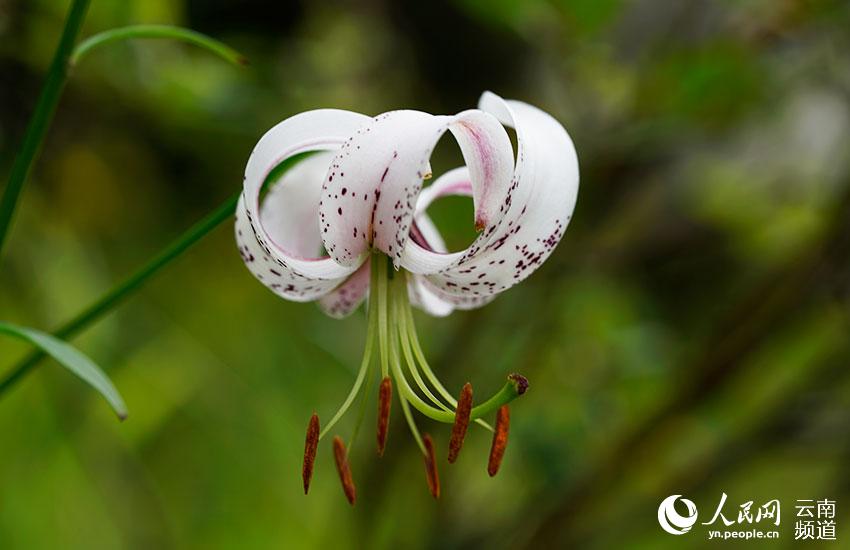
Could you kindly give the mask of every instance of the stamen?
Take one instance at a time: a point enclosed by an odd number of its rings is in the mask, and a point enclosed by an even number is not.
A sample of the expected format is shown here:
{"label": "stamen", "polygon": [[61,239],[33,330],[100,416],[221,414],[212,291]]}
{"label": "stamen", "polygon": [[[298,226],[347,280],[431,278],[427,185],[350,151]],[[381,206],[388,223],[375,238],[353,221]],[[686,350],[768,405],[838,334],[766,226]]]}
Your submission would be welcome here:
{"label": "stamen", "polygon": [[449,463],[454,463],[459,455],[470,421],[470,414],[472,409],[473,393],[471,383],[466,383],[463,387],[456,406],[455,418],[450,441],[448,459]]}
{"label": "stamen", "polygon": [[[355,382],[345,400],[331,419],[319,436],[320,441],[325,436],[342,417],[347,411],[360,391],[363,382],[370,370],[373,350],[375,346],[375,341],[378,337],[379,327],[378,304],[373,302],[373,297],[369,297],[366,343],[363,357],[361,363]],[[373,284],[375,284],[375,279],[373,274]]]}
{"label": "stamen", "polygon": [[396,292],[399,298],[395,300],[395,320],[398,326],[398,338],[401,345],[402,356],[416,384],[425,396],[438,408],[448,412],[452,412],[454,405],[450,407],[438,399],[431,391],[423,380],[411,351],[410,336],[407,325],[405,311],[405,307],[409,308],[409,302],[407,298],[407,283],[405,277],[400,277],[400,283],[396,285]]}
{"label": "stamen", "polygon": [[440,495],[440,485],[435,456],[434,446],[433,441],[429,434],[424,434],[423,441],[425,448],[425,454],[424,459],[428,486],[431,494],[435,499],[438,499]]}
{"label": "stamen", "polygon": [[496,424],[488,464],[488,474],[492,477],[496,475],[500,467],[503,458],[507,443],[510,420],[509,406],[503,405],[498,411],[496,420]]}
{"label": "stamen", "polygon": [[319,438],[319,420],[318,416],[315,412],[310,419],[306,435],[305,448],[302,469],[302,476],[305,496],[308,493],[313,473],[315,460]]}
{"label": "stamen", "polygon": [[[405,330],[408,336],[408,340],[413,352],[425,375],[438,392],[452,407],[456,407],[457,402],[454,398],[442,384],[431,368],[424,356],[416,331],[411,308],[409,301],[405,301],[402,318],[405,325]],[[481,418],[476,418],[475,422],[485,428],[492,432],[493,428]],[[442,404],[437,404],[446,410],[450,410]]]}
{"label": "stamen", "polygon": [[375,304],[377,308],[378,324],[378,336],[380,351],[380,361],[382,377],[387,377],[389,370],[388,360],[389,356],[388,351],[389,344],[388,331],[388,280],[387,267],[389,263],[388,257],[379,253],[373,254],[373,262],[371,266],[373,278],[374,288],[376,291]]}
{"label": "stamen", "polygon": [[377,429],[377,439],[378,455],[383,456],[386,444],[388,430],[388,426],[391,408],[392,388],[392,383],[390,377],[385,377],[382,381],[379,390],[378,424]]}
{"label": "stamen", "polygon": [[350,504],[354,505],[356,497],[356,491],[347,457],[347,453],[345,445],[343,441],[339,436],[335,436],[333,442],[333,448],[335,461],[345,495]]}
{"label": "stamen", "polygon": [[[433,420],[453,425],[448,455],[449,462],[454,463],[459,456],[469,424],[472,420],[494,431],[481,417],[498,410],[495,432],[487,470],[492,477],[499,469],[507,443],[509,416],[507,404],[527,392],[528,382],[522,375],[510,374],[507,382],[500,390],[480,404],[473,406],[473,392],[471,384],[465,384],[457,401],[445,388],[428,365],[418,341],[408,295],[408,274],[404,271],[396,272],[387,256],[377,253],[372,257],[371,292],[368,309],[367,336],[363,359],[354,384],[345,400],[326,426],[320,429],[318,415],[314,413],[308,426],[302,472],[305,494],[309,491],[318,443],[348,410],[358,394],[363,394],[359,412],[349,444],[353,445],[365,414],[372,381],[372,363],[379,363],[382,373],[378,399],[377,434],[377,452],[382,457],[386,447],[392,402],[393,384],[397,386],[401,408],[412,435],[423,454],[429,490],[434,498],[440,498],[440,485],[436,462],[434,442],[428,434],[421,436],[413,418],[412,408]],[[356,502],[356,491],[348,458],[349,450],[341,437],[337,436],[333,440],[334,458],[344,493],[351,506]],[[411,386],[406,376],[407,372],[414,378],[415,386]],[[422,391],[424,400],[413,388]]]}

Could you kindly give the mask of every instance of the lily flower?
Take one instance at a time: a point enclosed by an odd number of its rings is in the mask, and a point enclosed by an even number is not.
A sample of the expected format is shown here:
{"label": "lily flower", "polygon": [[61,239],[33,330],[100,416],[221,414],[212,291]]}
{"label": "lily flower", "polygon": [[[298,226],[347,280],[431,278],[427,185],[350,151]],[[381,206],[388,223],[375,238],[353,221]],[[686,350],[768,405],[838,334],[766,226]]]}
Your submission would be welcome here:
{"label": "lily flower", "polygon": [[[373,117],[342,110],[324,109],[300,113],[274,126],[258,141],[245,170],[244,190],[236,212],[236,239],[242,258],[253,275],[277,295],[296,302],[316,301],[329,316],[344,318],[368,298],[367,337],[360,369],[347,397],[322,431],[316,413],[309,420],[302,475],[306,494],[309,488],[318,441],[326,436],[362,392],[365,405],[374,368],[380,368],[377,439],[378,454],[384,454],[393,384],[398,388],[402,413],[424,457],[428,485],[434,497],[440,495],[433,440],[428,434],[420,435],[411,409],[432,420],[453,425],[448,461],[456,460],[470,421],[495,431],[487,472],[495,476],[507,443],[508,403],[526,391],[527,379],[513,373],[500,391],[473,407],[472,385],[466,384],[456,400],[430,367],[417,337],[411,305],[437,317],[483,305],[527,277],[547,259],[560,240],[572,216],[578,189],[578,162],[573,143],[561,124],[539,108],[484,92],[476,108],[449,117],[410,110],[392,111]],[[472,197],[477,238],[467,249],[450,253],[426,210],[435,200],[452,195]],[[455,137],[466,165],[447,172],[423,190],[423,181],[431,178],[430,157],[437,142],[448,131]],[[358,420],[348,446],[337,436],[332,447],[346,497],[353,505],[356,494],[347,455],[360,424]],[[274,170],[284,162],[302,153],[313,153],[277,178]],[[514,128],[517,137],[516,158],[506,127]],[[498,411],[495,430],[482,418]]]}

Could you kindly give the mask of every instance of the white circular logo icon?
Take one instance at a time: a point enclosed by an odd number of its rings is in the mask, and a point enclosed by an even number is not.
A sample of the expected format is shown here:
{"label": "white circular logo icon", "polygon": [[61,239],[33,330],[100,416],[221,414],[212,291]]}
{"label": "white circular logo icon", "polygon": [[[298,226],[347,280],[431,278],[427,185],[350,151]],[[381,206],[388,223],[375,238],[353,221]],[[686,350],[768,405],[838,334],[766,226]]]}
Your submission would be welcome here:
{"label": "white circular logo icon", "polygon": [[[667,532],[674,535],[680,535],[689,531],[696,522],[698,516],[698,512],[695,504],[690,500],[683,498],[680,499],[681,495],[672,495],[663,500],[658,509],[658,521],[661,527]],[[676,511],[675,506],[677,500],[681,500],[687,509],[687,514],[683,516]]]}

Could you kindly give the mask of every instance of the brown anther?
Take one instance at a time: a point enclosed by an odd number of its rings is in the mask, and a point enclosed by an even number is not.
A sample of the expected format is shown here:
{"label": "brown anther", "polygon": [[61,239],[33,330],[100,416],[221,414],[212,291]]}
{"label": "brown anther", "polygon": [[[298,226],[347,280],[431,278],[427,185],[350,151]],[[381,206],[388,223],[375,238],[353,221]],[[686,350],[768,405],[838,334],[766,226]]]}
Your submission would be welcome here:
{"label": "brown anther", "polygon": [[315,412],[310,419],[306,435],[305,448],[302,469],[302,475],[304,491],[305,495],[308,494],[313,472],[320,432],[318,415]]}
{"label": "brown anther", "polygon": [[429,490],[432,496],[436,499],[438,499],[440,495],[440,485],[436,462],[433,440],[427,433],[422,437],[426,452],[424,460]]}
{"label": "brown anther", "polygon": [[351,472],[347,457],[347,451],[344,442],[339,436],[335,436],[333,442],[334,457],[344,492],[350,504],[354,505],[356,497],[356,491]]}
{"label": "brown anther", "polygon": [[450,440],[448,458],[449,463],[454,463],[459,455],[470,421],[470,414],[472,409],[473,393],[471,384],[467,383],[463,387],[460,394],[456,408],[455,419]]}
{"label": "brown anther", "polygon": [[492,444],[488,464],[488,472],[491,477],[496,475],[500,467],[507,444],[510,420],[510,415],[508,405],[503,405],[497,412],[496,422]]}
{"label": "brown anther", "polygon": [[379,456],[383,456],[386,444],[391,407],[392,389],[392,383],[390,377],[385,377],[380,384],[379,393],[378,413],[377,434],[377,451]]}

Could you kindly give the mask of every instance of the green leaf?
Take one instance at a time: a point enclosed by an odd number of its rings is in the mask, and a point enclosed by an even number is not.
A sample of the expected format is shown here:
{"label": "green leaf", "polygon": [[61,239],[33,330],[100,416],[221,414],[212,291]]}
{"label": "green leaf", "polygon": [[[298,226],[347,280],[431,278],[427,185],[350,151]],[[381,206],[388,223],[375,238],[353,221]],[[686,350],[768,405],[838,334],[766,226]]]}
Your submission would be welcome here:
{"label": "green leaf", "polygon": [[26,341],[39,348],[99,392],[109,403],[120,419],[124,420],[127,416],[127,411],[125,403],[115,387],[105,374],[92,360],[75,348],[63,341],[43,332],[3,322],[0,322],[0,332]]}
{"label": "green leaf", "polygon": [[70,59],[70,64],[75,65],[92,50],[109,43],[131,39],[145,38],[150,39],[171,39],[194,44],[231,63],[238,65],[248,65],[247,59],[237,51],[223,43],[210,37],[192,30],[180,27],[165,25],[134,25],[105,31],[90,37],[79,44],[75,49]]}

